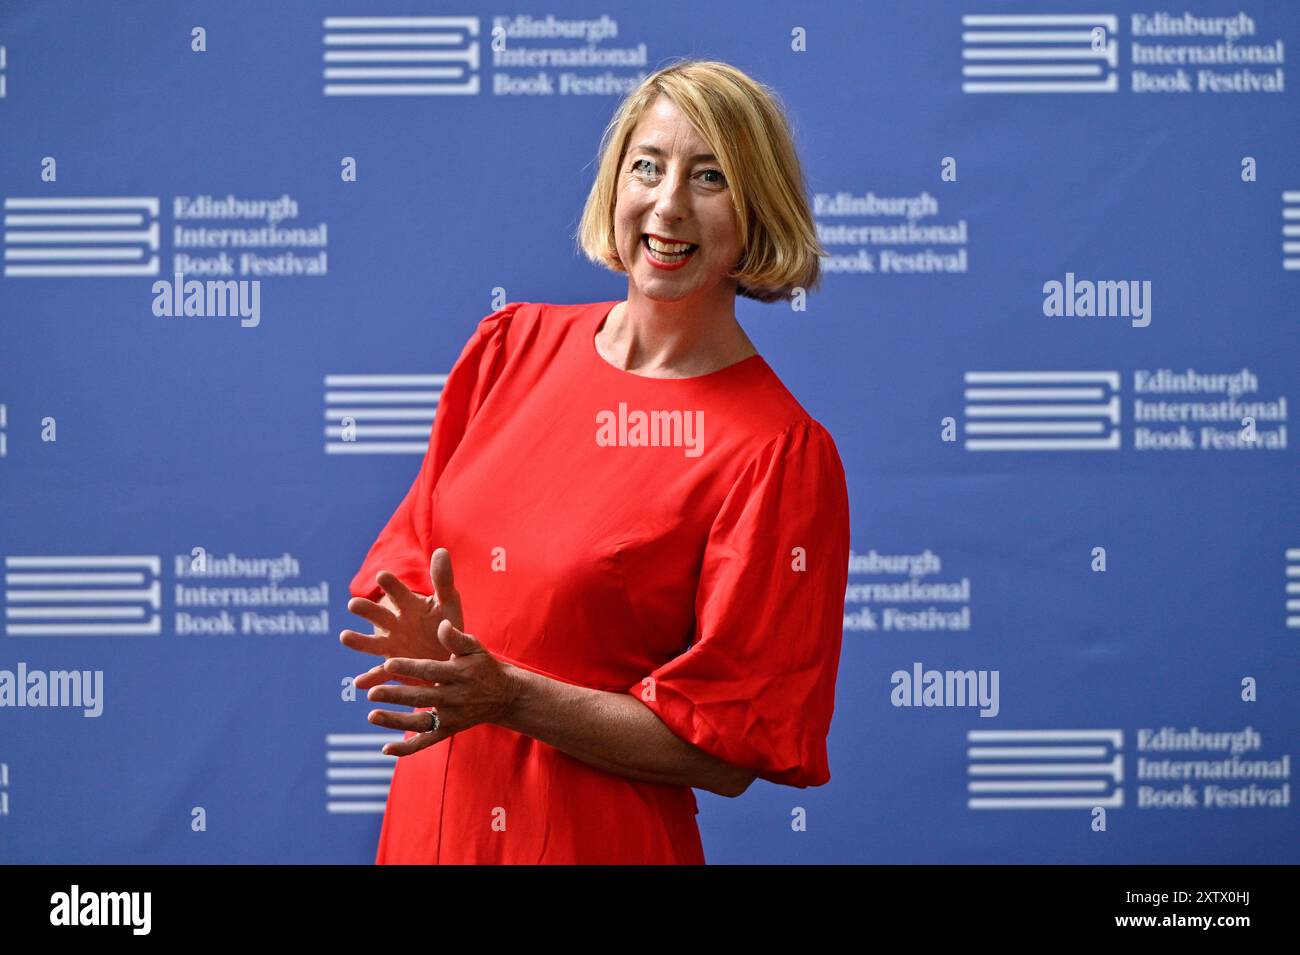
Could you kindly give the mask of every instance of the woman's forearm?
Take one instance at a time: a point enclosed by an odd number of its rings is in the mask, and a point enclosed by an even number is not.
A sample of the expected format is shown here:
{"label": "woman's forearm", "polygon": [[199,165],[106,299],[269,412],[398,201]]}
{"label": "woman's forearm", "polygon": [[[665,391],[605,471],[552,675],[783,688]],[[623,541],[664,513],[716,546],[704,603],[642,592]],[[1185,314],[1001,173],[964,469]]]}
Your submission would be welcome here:
{"label": "woman's forearm", "polygon": [[516,689],[511,707],[498,724],[548,744],[603,771],[641,781],[690,786],[729,796],[741,795],[756,775],[720,760],[676,736],[653,711],[630,694],[606,692],[565,683],[511,664],[508,671]]}

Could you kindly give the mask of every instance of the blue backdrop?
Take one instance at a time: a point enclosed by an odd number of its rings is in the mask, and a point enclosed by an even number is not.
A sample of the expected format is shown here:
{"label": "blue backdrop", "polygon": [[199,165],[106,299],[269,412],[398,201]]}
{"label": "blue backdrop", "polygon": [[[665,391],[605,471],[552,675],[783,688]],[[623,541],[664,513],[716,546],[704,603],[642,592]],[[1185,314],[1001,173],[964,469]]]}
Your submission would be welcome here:
{"label": "blue backdrop", "polygon": [[[806,791],[759,782],[737,801],[699,793],[701,830],[710,862],[1300,862],[1290,765],[1300,731],[1300,510],[1288,407],[1300,386],[1300,106],[1289,62],[1300,36],[1300,7],[1288,2],[1074,5],[1056,2],[606,4],[567,1],[496,8],[408,0],[240,3],[5,3],[0,9],[0,181],[5,217],[0,303],[0,518],[5,633],[0,641],[0,860],[7,862],[371,862],[391,763],[344,681],[366,662],[340,645],[350,576],[417,471],[441,381],[478,321],[506,301],[581,302],[623,298],[627,279],[589,265],[572,241],[603,130],[623,92],[677,56],[725,59],[777,89],[790,112],[827,258],[823,286],[802,309],[738,300],[740,322],[790,389],[836,439],[850,483],[854,542],[828,786]],[[187,281],[235,281],[232,314],[214,314],[216,297],[174,315],[176,271]]]}

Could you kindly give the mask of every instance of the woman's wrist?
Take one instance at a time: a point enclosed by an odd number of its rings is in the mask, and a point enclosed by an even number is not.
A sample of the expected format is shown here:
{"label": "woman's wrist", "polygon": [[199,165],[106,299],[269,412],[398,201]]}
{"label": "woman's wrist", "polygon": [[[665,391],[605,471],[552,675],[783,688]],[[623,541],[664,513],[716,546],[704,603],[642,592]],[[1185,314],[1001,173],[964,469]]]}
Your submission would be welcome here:
{"label": "woman's wrist", "polygon": [[726,796],[740,795],[755,776],[720,761],[675,736],[650,709],[632,695],[582,687],[500,660],[508,699],[494,723],[547,744],[602,771],[640,781],[698,787]]}
{"label": "woman's wrist", "polygon": [[501,715],[495,722],[502,727],[519,732],[526,732],[523,728],[524,716],[536,691],[535,674],[525,668],[500,660],[507,690],[508,699],[503,706]]}

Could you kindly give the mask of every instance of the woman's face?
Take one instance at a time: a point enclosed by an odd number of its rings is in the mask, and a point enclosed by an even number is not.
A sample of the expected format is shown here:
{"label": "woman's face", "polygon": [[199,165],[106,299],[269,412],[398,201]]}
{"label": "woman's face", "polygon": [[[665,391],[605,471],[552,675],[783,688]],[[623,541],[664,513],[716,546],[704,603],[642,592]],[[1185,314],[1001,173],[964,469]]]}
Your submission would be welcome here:
{"label": "woman's face", "polygon": [[[640,293],[654,300],[678,301],[713,289],[721,283],[736,281],[726,276],[737,264],[743,250],[729,186],[709,147],[672,101],[661,95],[643,114],[632,134],[619,173],[614,220],[616,248],[629,277]],[[647,245],[647,235],[696,246],[684,255],[656,254]]]}

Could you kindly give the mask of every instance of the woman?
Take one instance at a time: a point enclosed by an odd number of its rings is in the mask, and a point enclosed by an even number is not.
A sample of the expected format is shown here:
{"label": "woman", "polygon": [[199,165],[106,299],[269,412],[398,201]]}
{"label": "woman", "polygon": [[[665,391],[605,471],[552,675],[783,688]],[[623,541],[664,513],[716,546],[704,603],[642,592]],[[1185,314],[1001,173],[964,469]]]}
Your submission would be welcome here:
{"label": "woman", "polygon": [[356,679],[373,699],[417,709],[371,711],[371,723],[408,732],[384,751],[398,755],[376,858],[377,863],[704,863],[692,786],[736,797],[756,778],[803,788],[829,780],[826,747],[841,640],[849,544],[849,509],[842,466],[830,435],[790,396],[733,316],[736,295],[774,302],[817,284],[819,248],[789,130],[770,92],[736,69],[718,62],[683,61],[653,74],[624,101],[604,135],[600,165],[578,236],[587,257],[628,275],[627,300],[574,306],[514,302],[483,319],[447,379],[421,472],[352,580],[350,610],[375,624],[374,635],[343,631],[344,645],[389,659]]}

